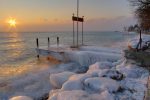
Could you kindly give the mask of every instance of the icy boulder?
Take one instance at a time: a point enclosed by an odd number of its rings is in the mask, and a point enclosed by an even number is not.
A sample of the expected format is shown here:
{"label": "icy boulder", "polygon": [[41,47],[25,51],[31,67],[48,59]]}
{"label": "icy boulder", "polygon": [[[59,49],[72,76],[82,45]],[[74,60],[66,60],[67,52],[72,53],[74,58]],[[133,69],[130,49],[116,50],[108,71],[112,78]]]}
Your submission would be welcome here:
{"label": "icy boulder", "polygon": [[74,74],[76,75],[72,75],[69,79],[69,80],[64,83],[62,87],[62,90],[82,90],[84,87],[83,83],[87,78],[91,78],[92,76],[89,74]]}
{"label": "icy boulder", "polygon": [[113,98],[115,97],[111,95],[111,93],[110,95],[108,91],[105,91],[100,94],[91,94],[91,95],[84,91],[80,90],[75,90],[71,91],[63,91],[56,93],[55,93],[51,95],[50,95],[48,100],[116,100]]}
{"label": "icy boulder", "polygon": [[31,97],[23,96],[15,96],[17,97],[13,97],[8,100],[34,100],[30,98]]}
{"label": "icy boulder", "polygon": [[65,82],[62,87],[61,89],[64,90],[71,90],[69,91],[74,90],[82,90],[83,89],[83,85],[81,81],[77,80],[70,80],[66,82]]}
{"label": "icy boulder", "polygon": [[123,74],[116,70],[112,69],[108,69],[104,70],[101,70],[103,71],[99,73],[99,77],[106,77],[110,78],[114,80],[122,80],[124,76],[123,75]]}
{"label": "icy boulder", "polygon": [[129,64],[130,65],[126,65],[119,67],[117,67],[117,70],[124,74],[126,77],[133,78],[144,78],[149,76],[149,74],[148,70],[145,69],[141,67],[139,67],[135,65]]}
{"label": "icy boulder", "polygon": [[[139,42],[139,37],[136,37],[132,39],[128,42],[128,47],[131,48],[135,49],[137,46]],[[141,47],[143,48],[144,46],[148,46],[150,42],[150,35],[142,34],[142,43]]]}
{"label": "icy boulder", "polygon": [[126,78],[125,80],[121,81],[121,87],[125,89],[126,90],[130,91],[132,94],[131,98],[134,100],[143,100],[143,99],[145,95],[145,91],[147,91],[146,83],[140,80],[136,79]]}
{"label": "icy boulder", "polygon": [[[48,100],[90,100],[88,99],[88,95],[85,91],[79,90],[76,90],[72,91],[65,91],[59,92],[56,94],[57,93],[53,94],[53,96],[51,96],[50,95]],[[54,98],[54,94],[55,96]]]}
{"label": "icy boulder", "polygon": [[79,63],[81,66],[88,66],[95,63],[99,61],[107,61],[114,62],[120,59],[121,59],[122,55],[121,54],[107,53],[109,52],[105,53],[107,52],[101,52],[87,51],[75,51],[77,52],[73,51],[75,52],[67,52],[65,55],[68,60],[71,61]]}
{"label": "icy boulder", "polygon": [[91,92],[98,93],[99,93],[106,90],[110,92],[115,92],[119,90],[120,86],[120,84],[116,81],[108,78],[104,78],[96,77],[94,78],[90,78],[86,79],[84,83],[86,90]]}
{"label": "icy boulder", "polygon": [[110,62],[104,61],[106,62],[97,62],[94,64],[90,66],[89,65],[89,70],[93,70],[104,69],[111,69],[113,66],[111,62]]}
{"label": "icy boulder", "polygon": [[100,95],[98,94],[93,94],[91,95],[91,99],[89,100],[115,100],[113,95],[111,94],[107,91],[103,91]]}
{"label": "icy boulder", "polygon": [[61,72],[63,73],[51,74],[50,77],[50,82],[53,86],[57,88],[61,88],[64,83],[68,80],[70,76],[74,75],[74,73],[72,72]]}

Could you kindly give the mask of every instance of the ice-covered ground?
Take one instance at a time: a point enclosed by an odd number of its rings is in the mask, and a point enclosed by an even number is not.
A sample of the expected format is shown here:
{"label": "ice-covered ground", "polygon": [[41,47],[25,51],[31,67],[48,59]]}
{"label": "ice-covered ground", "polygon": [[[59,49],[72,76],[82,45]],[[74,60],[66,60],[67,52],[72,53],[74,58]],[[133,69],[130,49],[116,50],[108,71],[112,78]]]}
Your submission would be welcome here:
{"label": "ice-covered ground", "polygon": [[[69,62],[65,64],[61,64],[56,67],[52,70],[53,69],[48,69],[41,71],[43,72],[38,73],[38,77],[34,73],[27,78],[23,78],[14,82],[14,84],[11,84],[12,87],[17,89],[21,89],[21,87],[28,86],[24,88],[25,92],[26,93],[16,93],[12,95],[11,94],[11,98],[13,96],[16,98],[20,98],[18,99],[9,99],[12,100],[24,100],[24,97],[16,97],[19,96],[28,96],[34,99],[38,97],[37,96],[41,95],[41,96],[45,94],[46,92],[50,91],[48,100],[143,100],[145,94],[144,94],[147,89],[147,87],[146,87],[149,74],[149,72],[145,69],[135,65],[126,62],[126,60],[123,56],[122,50],[106,48],[88,47],[83,47],[78,51],[66,52],[65,57]],[[40,85],[44,85],[43,89],[41,89]],[[36,83],[34,84],[30,84],[31,82]]]}
{"label": "ice-covered ground", "polygon": [[[128,42],[128,47],[131,48],[135,49],[136,48],[138,43],[139,43],[139,40],[140,36],[138,36],[132,39]],[[150,45],[150,35],[142,34],[142,43],[141,47],[143,48],[145,46]]]}

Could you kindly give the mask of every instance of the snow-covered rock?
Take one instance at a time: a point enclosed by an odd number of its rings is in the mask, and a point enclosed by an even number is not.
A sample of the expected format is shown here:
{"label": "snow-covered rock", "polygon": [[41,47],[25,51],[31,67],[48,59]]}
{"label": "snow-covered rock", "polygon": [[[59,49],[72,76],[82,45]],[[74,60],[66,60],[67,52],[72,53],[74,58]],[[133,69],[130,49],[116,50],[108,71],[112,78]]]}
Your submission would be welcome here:
{"label": "snow-covered rock", "polygon": [[104,91],[100,94],[93,94],[91,95],[91,99],[89,100],[115,100],[114,96],[107,91]]}
{"label": "snow-covered rock", "polygon": [[8,100],[34,100],[32,98],[25,96],[15,96],[17,97],[13,97]]}
{"label": "snow-covered rock", "polygon": [[99,61],[107,61],[114,62],[120,59],[121,59],[122,55],[121,54],[117,54],[105,52],[101,52],[87,51],[76,51],[72,52],[68,52],[65,54],[68,60],[71,61],[79,63],[81,66],[88,66],[95,63]]}
{"label": "snow-covered rock", "polygon": [[124,74],[126,76],[124,77],[135,78],[144,78],[149,76],[149,74],[148,70],[145,69],[141,67],[134,65],[130,64],[128,65],[124,65],[117,67],[117,70]]}
{"label": "snow-covered rock", "polygon": [[62,87],[61,89],[64,90],[71,90],[69,91],[74,90],[82,90],[83,89],[83,85],[81,81],[77,80],[70,80],[66,82],[65,82]]}
{"label": "snow-covered rock", "polygon": [[61,88],[63,84],[64,83],[68,80],[70,76],[74,75],[76,73],[70,72],[61,72],[63,73],[51,74],[50,77],[50,82],[53,86],[57,88]]}
{"label": "snow-covered rock", "polygon": [[119,90],[120,86],[120,84],[116,81],[108,78],[96,77],[94,78],[89,78],[85,80],[84,84],[86,88],[86,90],[91,92],[94,93],[92,92],[96,93],[99,93],[106,90],[110,92],[115,92]]}
{"label": "snow-covered rock", "polygon": [[114,80],[122,80],[123,78],[123,74],[116,70],[112,69],[104,69],[106,70],[102,70],[99,74],[99,77],[106,77],[110,78]]}
{"label": "snow-covered rock", "polygon": [[85,91],[79,90],[75,90],[71,91],[63,91],[52,94],[51,92],[51,95],[50,95],[48,100],[115,100],[113,95],[112,95],[107,91],[105,91],[100,94],[89,94]]}
{"label": "snow-covered rock", "polygon": [[89,65],[89,70],[93,70],[106,69],[111,69],[113,66],[111,62],[106,62],[108,61],[104,62],[97,62],[94,64],[90,66]]}
{"label": "snow-covered rock", "polygon": [[[136,49],[137,47],[138,42],[139,44],[139,37],[136,37],[132,39],[128,42],[128,47],[131,48]],[[143,47],[148,45],[147,41],[148,43],[148,40],[150,44],[150,35],[142,34],[142,43],[141,47],[143,48]]]}
{"label": "snow-covered rock", "polygon": [[73,91],[64,91],[58,92],[54,94],[52,95],[54,96],[50,96],[48,100],[90,100],[88,99],[88,95],[85,91],[79,90],[75,90]]}
{"label": "snow-covered rock", "polygon": [[144,96],[145,96],[145,92],[147,91],[146,83],[138,79],[129,78],[125,78],[127,79],[121,81],[121,87],[125,89],[126,90],[130,91],[132,94],[133,95],[129,98],[132,98],[134,100],[143,100]]}

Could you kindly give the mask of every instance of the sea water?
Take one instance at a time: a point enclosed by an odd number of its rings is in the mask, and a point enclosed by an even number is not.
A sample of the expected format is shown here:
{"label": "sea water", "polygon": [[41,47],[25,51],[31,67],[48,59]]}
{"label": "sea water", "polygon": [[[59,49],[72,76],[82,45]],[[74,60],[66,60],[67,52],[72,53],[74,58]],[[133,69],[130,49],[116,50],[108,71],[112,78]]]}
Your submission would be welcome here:
{"label": "sea water", "polygon": [[[51,87],[50,86],[48,81],[49,75],[49,74],[52,69],[50,70],[49,67],[52,67],[51,63],[43,62],[37,60],[36,55],[35,49],[36,47],[36,38],[39,38],[39,45],[42,46],[47,46],[47,38],[50,37],[50,45],[53,45],[57,43],[57,39],[55,38],[59,37],[60,41],[60,44],[71,45],[73,44],[73,36],[72,32],[25,32],[23,33],[19,32],[3,33],[4,32],[0,33],[0,99],[3,99],[8,98],[15,95],[27,95],[33,97],[39,96],[41,94],[48,92]],[[96,46],[103,47],[113,47],[123,49],[125,48],[127,41],[136,36],[138,34],[129,34],[121,32],[84,32],[84,45]],[[82,39],[82,35],[80,32],[79,34],[79,44],[81,44]],[[75,35],[75,45],[76,43],[76,33]],[[45,69],[49,69],[46,72]],[[42,91],[40,92],[34,92],[36,91]],[[41,80],[41,76],[43,76],[42,78]]]}

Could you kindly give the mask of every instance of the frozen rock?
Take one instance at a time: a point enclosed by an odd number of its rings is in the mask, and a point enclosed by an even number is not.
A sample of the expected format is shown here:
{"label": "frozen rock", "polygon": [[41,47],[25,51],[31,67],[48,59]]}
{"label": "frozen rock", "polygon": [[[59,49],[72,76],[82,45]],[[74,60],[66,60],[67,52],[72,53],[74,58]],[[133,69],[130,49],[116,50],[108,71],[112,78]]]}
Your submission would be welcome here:
{"label": "frozen rock", "polygon": [[91,95],[91,100],[115,100],[113,95],[111,94],[107,91],[104,91],[100,94],[95,94]]}
{"label": "frozen rock", "polygon": [[66,91],[58,92],[57,95],[55,94],[56,95],[54,99],[54,96],[52,99],[51,95],[48,100],[90,100],[88,99],[88,95],[85,91],[79,90],[76,90],[72,91]]}
{"label": "frozen rock", "polygon": [[62,87],[61,89],[64,90],[71,90],[69,91],[74,90],[82,90],[83,89],[83,85],[81,81],[79,80],[70,80],[66,82],[65,82]]}
{"label": "frozen rock", "polygon": [[71,80],[77,80],[83,82],[85,79],[93,77],[91,76],[93,75],[86,73],[84,74],[77,74],[73,75],[68,79]]}
{"label": "frozen rock", "polygon": [[[139,37],[136,37],[132,39],[128,42],[128,47],[131,48],[136,49],[137,47],[138,42],[139,44]],[[142,43],[141,47],[143,48],[144,46],[148,46],[149,44],[148,43],[150,40],[150,35],[142,34]]]}
{"label": "frozen rock", "polygon": [[84,83],[86,90],[92,92],[96,93],[100,93],[102,91],[106,90],[110,92],[114,92],[118,91],[119,87],[120,89],[120,84],[118,83],[114,80],[108,78],[96,77],[94,78],[90,78],[86,79]]}
{"label": "frozen rock", "polygon": [[145,69],[141,67],[139,67],[135,65],[129,64],[130,65],[126,65],[119,67],[117,67],[117,70],[124,74],[126,77],[133,78],[144,78],[149,76],[149,74],[148,70]]}
{"label": "frozen rock", "polygon": [[123,75],[123,74],[116,70],[112,69],[108,69],[104,70],[101,70],[103,71],[99,73],[99,77],[106,77],[110,78],[114,80],[122,80],[124,76]]}
{"label": "frozen rock", "polygon": [[17,97],[13,97],[8,100],[34,100],[32,98],[25,96],[15,96]]}
{"label": "frozen rock", "polygon": [[57,88],[61,88],[63,84],[64,83],[68,80],[70,76],[74,75],[76,73],[70,72],[61,72],[63,73],[51,74],[50,77],[50,82],[53,86]]}
{"label": "frozen rock", "polygon": [[78,63],[82,66],[88,66],[97,62],[102,61],[107,61],[114,62],[120,59],[121,59],[122,55],[121,54],[107,53],[109,52],[105,53],[107,52],[101,52],[87,51],[75,51],[77,52],[73,51],[75,52],[68,52],[65,54],[67,58],[68,60],[69,58],[69,61],[77,62]]}
{"label": "frozen rock", "polygon": [[146,91],[147,88],[145,83],[144,83],[140,80],[131,78],[127,78],[121,81],[121,86],[127,90],[130,90],[134,92],[139,92],[139,91],[143,92]]}
{"label": "frozen rock", "polygon": [[110,62],[104,61],[106,62],[97,62],[94,64],[90,66],[89,65],[89,70],[93,70],[104,69],[111,69],[113,66],[111,62]]}
{"label": "frozen rock", "polygon": [[71,91],[64,91],[58,92],[52,95],[54,95],[55,95],[55,99],[54,96],[53,96],[53,98],[51,94],[48,100],[115,100],[113,95],[112,95],[107,91],[105,91],[100,94],[91,94],[91,95],[84,91],[80,90],[75,90]]}

